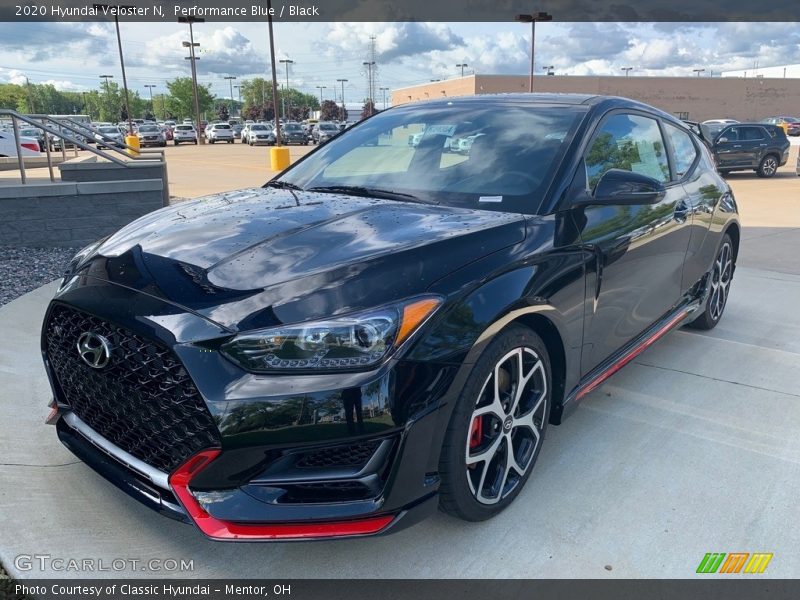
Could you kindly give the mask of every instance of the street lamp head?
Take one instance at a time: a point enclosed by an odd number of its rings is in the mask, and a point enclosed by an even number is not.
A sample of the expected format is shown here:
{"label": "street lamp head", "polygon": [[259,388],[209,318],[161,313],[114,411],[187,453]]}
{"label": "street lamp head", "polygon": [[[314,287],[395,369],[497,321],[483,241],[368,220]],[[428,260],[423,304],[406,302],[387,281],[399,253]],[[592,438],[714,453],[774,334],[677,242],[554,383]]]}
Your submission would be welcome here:
{"label": "street lamp head", "polygon": [[200,43],[199,42],[191,43],[187,41],[183,41],[182,44],[183,47],[199,47],[200,45]]}
{"label": "street lamp head", "polygon": [[187,17],[178,17],[178,22],[181,23],[186,24],[201,23],[205,22],[205,19],[199,17],[189,16]]}
{"label": "street lamp head", "polygon": [[553,17],[549,13],[545,12],[538,12],[534,14],[520,14],[515,17],[516,21],[523,23],[539,22],[552,21]]}

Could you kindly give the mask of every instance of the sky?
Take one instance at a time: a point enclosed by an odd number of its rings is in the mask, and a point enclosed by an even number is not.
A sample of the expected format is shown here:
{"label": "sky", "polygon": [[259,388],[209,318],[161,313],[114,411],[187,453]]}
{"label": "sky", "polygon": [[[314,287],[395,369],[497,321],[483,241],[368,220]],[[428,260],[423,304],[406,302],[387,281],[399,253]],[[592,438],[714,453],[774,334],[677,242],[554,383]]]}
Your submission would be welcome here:
{"label": "sky", "polygon": [[[341,85],[336,79],[347,79],[344,92],[347,103],[367,96],[367,73],[362,63],[370,60],[370,36],[375,37],[376,87],[397,88],[461,75],[457,64],[467,63],[466,73],[527,74],[529,69],[530,26],[517,23],[282,23],[275,23],[276,58],[294,60],[289,69],[289,86],[319,95],[321,85],[323,98],[341,100]],[[552,66],[557,75],[623,75],[622,67],[633,67],[632,75],[693,76],[695,68],[705,68],[704,76],[745,69],[751,77],[756,62],[759,68],[800,63],[800,30],[795,23],[652,23],[539,23],[536,32],[536,73],[544,73],[543,67]],[[83,91],[100,88],[100,74],[111,74],[122,84],[115,34],[112,23],[2,22],[0,26],[0,82],[48,82],[63,90]],[[195,25],[195,41],[199,42],[198,78],[220,97],[230,97],[229,76],[245,79],[268,74],[268,43],[266,23],[204,23]],[[188,39],[188,26],[175,23],[121,23],[126,69],[130,88],[147,97],[146,83],[156,85],[154,93],[164,92],[167,80],[190,74],[182,41]],[[284,65],[278,64],[279,83],[286,83]]]}

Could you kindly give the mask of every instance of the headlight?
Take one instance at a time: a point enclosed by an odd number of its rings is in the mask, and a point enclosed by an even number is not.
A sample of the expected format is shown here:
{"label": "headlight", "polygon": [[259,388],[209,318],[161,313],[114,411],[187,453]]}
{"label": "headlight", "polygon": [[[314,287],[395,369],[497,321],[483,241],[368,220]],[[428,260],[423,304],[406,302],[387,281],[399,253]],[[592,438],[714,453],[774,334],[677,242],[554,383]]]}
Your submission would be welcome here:
{"label": "headlight", "polygon": [[419,297],[391,306],[333,319],[281,326],[241,334],[221,346],[221,352],[246,370],[257,373],[310,371],[355,370],[371,367],[380,362],[401,345],[424,323],[441,303],[441,299],[436,296]]}

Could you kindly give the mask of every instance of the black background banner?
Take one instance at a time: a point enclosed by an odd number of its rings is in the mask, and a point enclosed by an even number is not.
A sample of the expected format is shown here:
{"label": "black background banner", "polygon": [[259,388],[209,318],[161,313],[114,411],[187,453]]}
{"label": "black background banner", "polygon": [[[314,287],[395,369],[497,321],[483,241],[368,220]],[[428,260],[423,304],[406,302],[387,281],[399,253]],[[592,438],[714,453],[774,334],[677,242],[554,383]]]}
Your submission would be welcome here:
{"label": "black background banner", "polygon": [[641,580],[326,580],[283,580],[279,579],[243,580],[161,580],[146,579],[106,580],[0,580],[0,600],[154,600],[265,600],[525,600],[647,600],[652,599],[675,600],[783,600],[796,599],[800,590],[800,582],[796,580],[779,580],[711,575],[692,580],[661,581]]}
{"label": "black background banner", "polygon": [[[613,0],[420,0],[273,0],[274,21],[307,22],[392,22],[416,21],[439,22],[511,22],[517,14],[545,11],[559,22],[650,22],[799,21],[798,0],[771,0],[765,3],[748,0]],[[210,21],[267,21],[266,0],[115,0],[119,4],[133,8],[134,15],[121,15],[121,21],[154,21],[173,22],[180,16],[198,16]],[[0,21],[88,21],[110,20],[112,16],[102,11],[92,12],[94,0],[0,0]],[[114,4],[114,0],[104,0],[108,4]]]}

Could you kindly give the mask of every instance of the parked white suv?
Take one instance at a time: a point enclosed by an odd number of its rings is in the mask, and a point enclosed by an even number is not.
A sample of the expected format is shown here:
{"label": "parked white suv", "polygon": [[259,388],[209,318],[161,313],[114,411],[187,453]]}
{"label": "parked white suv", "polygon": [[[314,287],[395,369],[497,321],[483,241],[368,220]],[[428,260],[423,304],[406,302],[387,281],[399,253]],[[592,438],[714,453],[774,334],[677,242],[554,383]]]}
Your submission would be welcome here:
{"label": "parked white suv", "polygon": [[174,145],[178,145],[181,143],[187,142],[197,144],[198,142],[197,133],[193,125],[189,124],[180,124],[175,126],[173,133],[173,139]]}
{"label": "parked white suv", "polygon": [[218,141],[230,143],[234,143],[234,133],[230,124],[226,123],[215,123],[207,126],[205,132],[206,139],[212,144]]}

